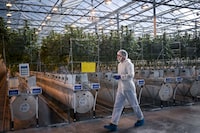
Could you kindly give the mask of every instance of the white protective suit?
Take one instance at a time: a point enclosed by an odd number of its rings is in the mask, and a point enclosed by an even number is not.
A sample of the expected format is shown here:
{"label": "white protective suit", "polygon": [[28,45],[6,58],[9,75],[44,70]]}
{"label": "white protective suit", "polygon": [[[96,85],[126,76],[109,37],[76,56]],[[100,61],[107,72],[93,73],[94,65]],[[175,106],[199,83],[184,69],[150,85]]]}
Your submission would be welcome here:
{"label": "white protective suit", "polygon": [[118,125],[119,120],[123,109],[124,108],[125,100],[126,100],[126,98],[130,105],[133,109],[138,119],[140,120],[144,118],[143,114],[138,103],[136,92],[136,89],[135,84],[133,80],[134,76],[134,65],[131,61],[130,59],[125,59],[124,61],[119,63],[118,66],[118,73],[121,77],[121,78],[118,82],[118,87],[115,102],[113,110],[112,115],[111,123]]}

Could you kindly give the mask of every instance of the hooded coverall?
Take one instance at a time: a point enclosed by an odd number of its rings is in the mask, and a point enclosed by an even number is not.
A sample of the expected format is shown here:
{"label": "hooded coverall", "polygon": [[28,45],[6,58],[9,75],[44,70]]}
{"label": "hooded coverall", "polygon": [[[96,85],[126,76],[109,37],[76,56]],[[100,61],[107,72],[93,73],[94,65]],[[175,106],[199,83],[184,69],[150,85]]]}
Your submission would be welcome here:
{"label": "hooded coverall", "polygon": [[126,100],[126,98],[130,105],[133,109],[138,119],[140,120],[144,118],[143,114],[140,107],[138,103],[136,92],[136,89],[135,84],[133,80],[134,76],[134,65],[131,61],[130,59],[125,59],[124,61],[119,63],[118,66],[118,73],[121,77],[119,81],[118,80],[118,85],[116,97],[114,106],[112,114],[111,123],[117,125],[118,125],[119,120],[123,109],[124,108],[125,100]]}

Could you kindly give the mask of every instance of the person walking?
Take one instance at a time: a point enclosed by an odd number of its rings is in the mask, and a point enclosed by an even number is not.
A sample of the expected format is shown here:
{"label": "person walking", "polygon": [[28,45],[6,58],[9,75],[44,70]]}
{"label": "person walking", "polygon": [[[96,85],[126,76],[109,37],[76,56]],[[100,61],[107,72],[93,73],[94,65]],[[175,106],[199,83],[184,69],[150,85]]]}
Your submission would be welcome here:
{"label": "person walking", "polygon": [[118,85],[117,92],[113,109],[112,116],[110,124],[106,125],[103,127],[110,131],[116,131],[117,129],[118,123],[120,119],[120,117],[124,107],[125,102],[126,98],[130,105],[133,109],[138,119],[134,125],[136,127],[144,125],[144,116],[139,105],[137,98],[136,89],[135,84],[133,80],[135,74],[134,69],[134,65],[128,57],[128,54],[126,50],[122,49],[117,52],[117,59],[119,63],[118,66],[118,74],[117,74],[112,77],[116,79],[117,81],[118,79]]}

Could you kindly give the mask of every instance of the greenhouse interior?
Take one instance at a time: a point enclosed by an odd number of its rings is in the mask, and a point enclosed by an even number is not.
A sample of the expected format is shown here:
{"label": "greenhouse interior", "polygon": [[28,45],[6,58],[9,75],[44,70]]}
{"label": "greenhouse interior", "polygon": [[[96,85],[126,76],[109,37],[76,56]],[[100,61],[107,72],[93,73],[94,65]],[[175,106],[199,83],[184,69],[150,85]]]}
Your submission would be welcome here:
{"label": "greenhouse interior", "polygon": [[[176,132],[183,132],[194,133],[199,132],[199,122],[200,84],[200,0],[0,0],[0,51],[0,85],[1,101],[0,132],[31,132],[66,132],[74,133],[77,132],[105,132],[103,125],[109,122],[114,106],[118,82],[118,80],[112,78],[118,73],[118,64],[117,55],[119,50],[125,50],[134,67],[134,81],[139,104],[147,119],[141,128],[130,128],[130,120],[134,121],[136,118],[132,116],[131,107],[124,105],[124,113],[118,126],[120,132]],[[178,117],[182,109],[188,110],[177,119],[173,119],[173,115]],[[162,128],[159,124],[163,122],[165,127],[172,121],[171,128]],[[44,107],[48,108],[49,116],[43,112]],[[151,123],[154,119],[158,122],[154,125]],[[149,116],[150,114],[159,116],[155,118]],[[183,121],[185,117],[189,118],[187,122]],[[54,105],[50,105],[52,101],[55,101]],[[83,128],[82,126],[88,126],[88,129]],[[176,124],[182,122],[185,124]],[[75,90],[79,87],[80,90]],[[166,116],[162,115],[164,112]]]}
{"label": "greenhouse interior", "polygon": [[[160,60],[169,60],[177,58],[185,60],[197,60],[199,56],[199,33],[200,19],[199,8],[200,6],[198,0],[146,0],[142,1],[136,0],[132,0],[110,1],[110,4],[103,1],[93,0],[89,1],[79,0],[44,0],[28,1],[2,0],[1,5],[1,49],[3,49],[1,54],[8,65],[18,64],[20,62],[30,62],[30,64],[54,64],[58,65],[67,63],[70,57],[70,42],[72,43],[73,59],[79,61],[92,61],[107,62],[116,61],[115,57],[117,50],[123,48],[127,50],[132,60],[147,60],[151,61]],[[13,50],[17,52],[12,53]]]}

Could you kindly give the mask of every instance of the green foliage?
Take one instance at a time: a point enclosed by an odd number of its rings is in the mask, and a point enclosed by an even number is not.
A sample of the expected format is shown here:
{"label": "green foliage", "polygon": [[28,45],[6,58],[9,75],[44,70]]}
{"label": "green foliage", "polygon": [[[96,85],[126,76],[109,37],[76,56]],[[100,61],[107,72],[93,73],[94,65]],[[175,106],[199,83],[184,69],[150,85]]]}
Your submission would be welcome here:
{"label": "green foliage", "polygon": [[3,44],[4,46],[7,66],[9,65],[13,66],[13,64],[17,64],[27,62],[27,63],[36,62],[38,58],[37,59],[38,52],[37,48],[36,41],[37,38],[35,34],[35,30],[28,27],[28,24],[26,20],[23,28],[18,30],[19,31],[7,29],[4,23],[4,19],[0,19],[0,32],[1,36],[0,41],[0,47],[2,53],[3,50]]}
{"label": "green foliage", "polygon": [[[102,29],[98,34],[84,33],[81,28],[77,28],[66,26],[66,33],[60,36],[61,39],[54,39],[59,35],[54,34],[50,34],[43,42],[42,51],[43,62],[48,63],[69,63],[70,57],[69,58],[70,50],[70,44],[72,44],[72,49],[73,61],[77,62],[80,61],[97,61],[98,57],[98,46],[99,48],[99,62],[111,62],[116,61],[116,53],[120,48],[127,50],[129,54],[129,58],[136,60],[146,60],[150,61],[159,60],[168,60],[172,58],[179,57],[181,58],[186,56],[187,52],[186,51],[186,47],[190,46],[191,47],[196,46],[194,47],[199,47],[199,38],[191,39],[191,35],[186,33],[183,35],[178,34],[172,37],[166,35],[166,32],[161,36],[156,36],[155,38],[151,38],[149,34],[144,34],[143,37],[135,38],[133,31],[129,30],[127,26],[122,26],[120,31],[114,30],[109,32],[111,33],[106,35]],[[180,56],[175,53],[173,48],[176,44],[176,42],[179,42],[181,46],[180,49]],[[61,48],[61,55],[59,52]]]}
{"label": "green foliage", "polygon": [[3,18],[0,17],[0,48],[1,52],[0,50],[0,55],[3,55],[3,49],[5,48],[6,42],[8,39],[9,38],[8,33],[6,29],[6,28]]}
{"label": "green foliage", "polygon": [[[1,33],[0,43],[1,55],[3,55],[3,48],[5,48],[6,54],[7,64],[18,64],[24,62],[32,64],[39,62],[39,55],[40,55],[42,63],[46,65],[46,69],[51,70],[57,70],[60,66],[64,66],[70,63],[71,58],[70,54],[72,54],[74,62],[91,61],[98,61],[107,63],[116,61],[116,52],[120,49],[125,49],[129,54],[129,58],[133,60],[146,60],[151,61],[164,59],[169,60],[172,58],[186,58],[195,59],[200,56],[200,38],[198,34],[194,37],[186,32],[182,34],[167,35],[165,32],[163,35],[152,38],[149,34],[145,34],[141,37],[137,38],[134,35],[134,31],[129,30],[127,26],[122,26],[120,30],[114,30],[109,33],[105,33],[101,29],[99,33],[85,33],[82,28],[77,27],[73,27],[66,25],[64,34],[57,33],[53,31],[45,38],[42,40],[41,49],[36,43],[37,39],[37,35],[35,33],[36,29],[30,29],[28,25],[28,21],[25,21],[24,28],[14,31],[6,29],[3,19],[0,19],[0,35]],[[177,53],[177,49],[179,50]]]}

